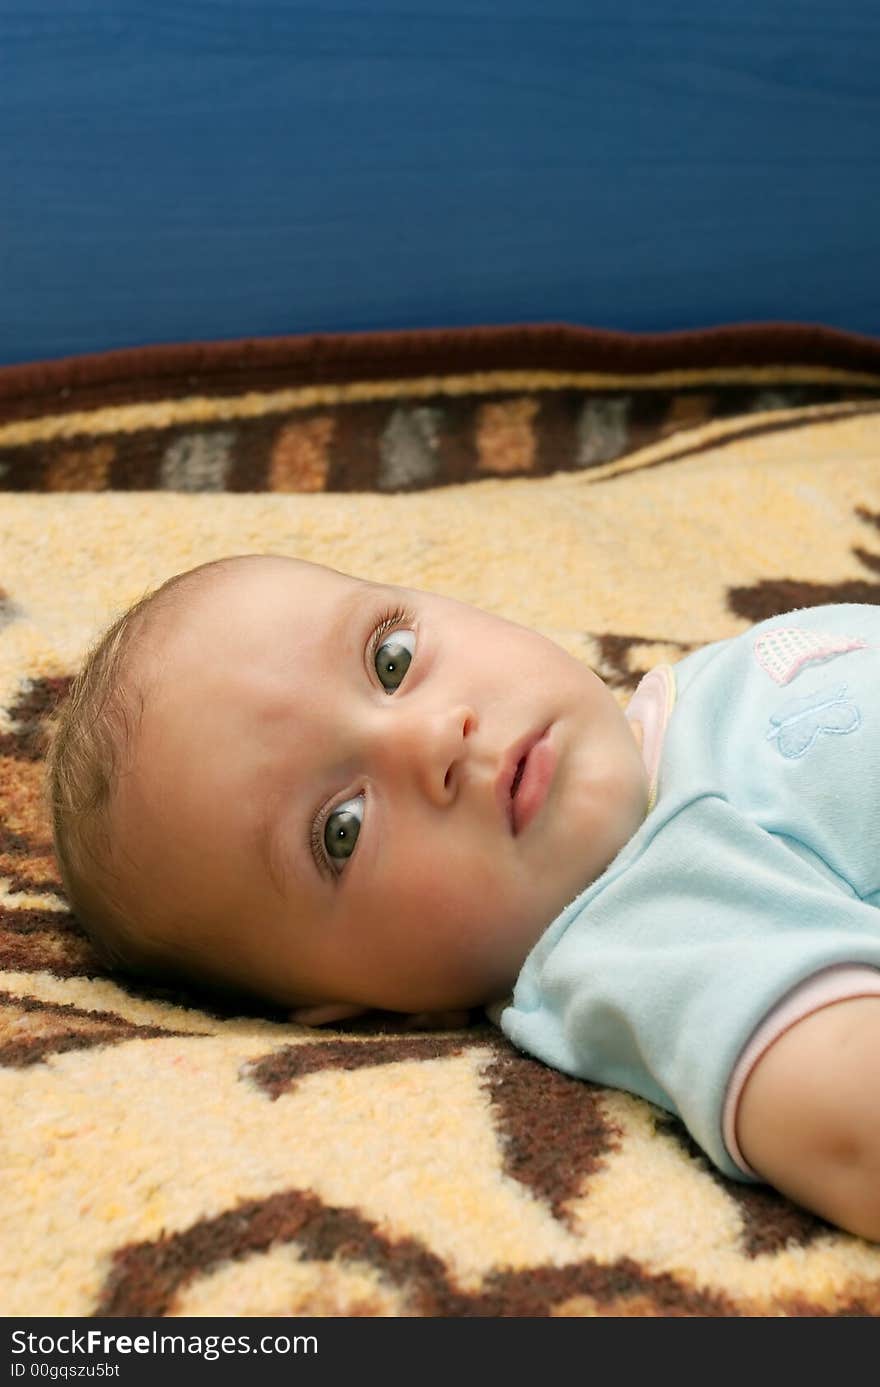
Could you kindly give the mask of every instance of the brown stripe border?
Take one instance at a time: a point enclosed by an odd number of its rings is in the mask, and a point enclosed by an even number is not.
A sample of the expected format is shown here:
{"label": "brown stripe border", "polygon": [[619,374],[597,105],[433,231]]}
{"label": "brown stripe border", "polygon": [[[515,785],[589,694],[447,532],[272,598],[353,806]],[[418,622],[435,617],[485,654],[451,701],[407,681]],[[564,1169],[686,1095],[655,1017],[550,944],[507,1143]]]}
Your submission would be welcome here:
{"label": "brown stripe border", "polygon": [[210,396],[286,387],[323,385],[373,379],[410,379],[424,376],[507,370],[585,371],[634,376],[678,369],[719,370],[766,366],[821,367],[876,375],[880,386],[880,339],[820,325],[769,322],[655,334],[611,331],[558,323],[341,334],[320,334],[145,346],[0,367],[0,423],[98,406],[200,395]]}

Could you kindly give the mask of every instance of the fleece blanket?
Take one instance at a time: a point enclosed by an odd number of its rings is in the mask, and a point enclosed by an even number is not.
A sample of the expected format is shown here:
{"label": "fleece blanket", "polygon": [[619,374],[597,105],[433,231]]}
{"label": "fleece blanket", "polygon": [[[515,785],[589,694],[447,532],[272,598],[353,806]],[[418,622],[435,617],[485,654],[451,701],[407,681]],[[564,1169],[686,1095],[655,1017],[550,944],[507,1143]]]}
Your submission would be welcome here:
{"label": "fleece blanket", "polygon": [[437,589],[544,630],[608,681],[623,704],[645,670],[789,607],[841,600],[880,602],[880,342],[807,326],[756,325],[653,338],[542,326],[160,347],[0,370],[0,1292],[5,1316],[872,1316],[880,1313],[880,1248],[832,1228],[768,1189],[728,1182],[713,1170],[675,1119],[633,1096],[565,1078],[518,1052],[478,1013],[456,1031],[422,1032],[385,1013],[320,1032],[296,1027],[272,1009],[224,1007],[193,992],[136,985],[100,969],[62,894],[40,797],[45,725],[92,638],[116,613],[174,572],[226,553],[287,552],[379,579]]}

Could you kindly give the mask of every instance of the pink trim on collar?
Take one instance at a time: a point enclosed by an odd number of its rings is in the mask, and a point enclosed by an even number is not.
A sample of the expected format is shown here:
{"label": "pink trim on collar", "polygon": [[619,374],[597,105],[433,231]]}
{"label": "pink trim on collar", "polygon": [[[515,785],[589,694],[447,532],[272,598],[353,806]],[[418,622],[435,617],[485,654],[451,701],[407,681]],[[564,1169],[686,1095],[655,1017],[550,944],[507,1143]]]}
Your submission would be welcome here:
{"label": "pink trim on collar", "polygon": [[638,721],[642,727],[642,754],[649,780],[649,792],[648,813],[654,807],[657,797],[657,787],[660,759],[667,726],[676,697],[675,677],[672,667],[667,664],[659,664],[642,678],[624,712],[629,721]]}

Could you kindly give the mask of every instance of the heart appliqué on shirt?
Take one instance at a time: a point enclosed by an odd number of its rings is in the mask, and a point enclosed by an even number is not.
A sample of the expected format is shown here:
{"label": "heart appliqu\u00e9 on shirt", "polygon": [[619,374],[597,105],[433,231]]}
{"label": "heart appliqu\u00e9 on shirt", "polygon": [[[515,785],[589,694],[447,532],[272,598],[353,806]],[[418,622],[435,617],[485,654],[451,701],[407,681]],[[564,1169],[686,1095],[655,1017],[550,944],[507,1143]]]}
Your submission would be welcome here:
{"label": "heart appliqu\u00e9 on shirt", "polygon": [[854,650],[866,648],[868,643],[862,638],[836,634],[815,632],[795,627],[780,627],[763,633],[754,641],[754,650],[757,661],[778,685],[789,683],[808,663],[824,661]]}

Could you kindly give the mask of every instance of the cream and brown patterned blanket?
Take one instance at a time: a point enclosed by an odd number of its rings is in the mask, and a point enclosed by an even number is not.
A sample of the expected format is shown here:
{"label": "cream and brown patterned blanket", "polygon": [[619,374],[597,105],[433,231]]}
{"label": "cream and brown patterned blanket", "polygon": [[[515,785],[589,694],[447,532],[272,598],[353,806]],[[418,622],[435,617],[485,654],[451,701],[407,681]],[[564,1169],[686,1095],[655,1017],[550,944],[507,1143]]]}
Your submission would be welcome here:
{"label": "cream and brown patterned blanket", "polygon": [[102,974],[65,906],[40,803],[44,722],[99,627],[170,573],[229,552],[291,552],[376,578],[439,589],[542,629],[597,669],[625,701],[642,672],[777,611],[834,600],[880,601],[880,342],[812,328],[758,327],[640,339],[554,326],[165,347],[0,370],[0,1169],[0,1305],[5,1316],[582,1316],[875,1315],[880,1313],[880,1248],[840,1233],[768,1190],[727,1182],[712,1170],[674,1119],[637,1098],[571,1080],[518,1053],[484,1019],[451,1033],[417,1033],[390,1016],[311,1033],[270,1012],[230,1012],[192,994],[140,987]]}

